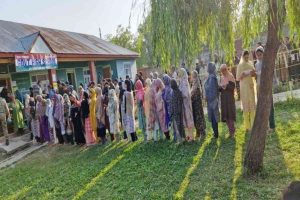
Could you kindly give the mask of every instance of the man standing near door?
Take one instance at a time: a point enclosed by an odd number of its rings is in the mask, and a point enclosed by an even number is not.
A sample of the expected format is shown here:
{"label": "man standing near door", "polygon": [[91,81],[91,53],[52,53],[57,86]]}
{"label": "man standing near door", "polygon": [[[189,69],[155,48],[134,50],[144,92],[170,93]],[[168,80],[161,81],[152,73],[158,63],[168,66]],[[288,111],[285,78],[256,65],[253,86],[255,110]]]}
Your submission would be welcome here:
{"label": "man standing near door", "polygon": [[[2,133],[3,131],[5,139],[5,143],[8,147],[9,143],[9,141],[7,125],[7,121],[11,121],[11,119],[9,111],[8,106],[5,99],[1,97],[0,98],[0,122],[2,129]],[[0,92],[2,92],[3,87],[0,87]]]}

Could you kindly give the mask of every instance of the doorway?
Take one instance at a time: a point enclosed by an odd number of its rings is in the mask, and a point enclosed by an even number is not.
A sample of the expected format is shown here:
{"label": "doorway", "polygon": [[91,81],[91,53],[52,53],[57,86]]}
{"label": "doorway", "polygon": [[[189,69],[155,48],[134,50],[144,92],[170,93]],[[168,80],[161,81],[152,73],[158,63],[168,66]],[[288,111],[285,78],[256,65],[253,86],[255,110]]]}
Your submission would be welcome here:
{"label": "doorway", "polygon": [[107,79],[105,78],[111,78],[111,74],[112,76],[111,71],[111,67],[109,66],[104,66],[103,69],[103,78]]}
{"label": "doorway", "polygon": [[73,70],[69,70],[71,71],[67,71],[67,80],[69,84],[69,85],[73,85],[74,89],[76,89],[76,81],[75,74]]}

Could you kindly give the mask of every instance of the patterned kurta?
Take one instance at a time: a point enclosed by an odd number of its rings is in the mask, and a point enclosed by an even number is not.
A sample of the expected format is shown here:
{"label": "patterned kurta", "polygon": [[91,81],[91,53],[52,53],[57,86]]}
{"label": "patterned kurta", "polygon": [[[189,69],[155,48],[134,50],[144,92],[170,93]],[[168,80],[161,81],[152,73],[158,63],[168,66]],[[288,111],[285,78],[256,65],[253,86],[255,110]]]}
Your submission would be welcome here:
{"label": "patterned kurta", "polygon": [[156,117],[157,122],[158,120],[159,126],[162,132],[167,132],[168,130],[168,126],[166,126],[165,116],[166,114],[165,106],[162,95],[162,91],[164,87],[164,86],[161,79],[157,78],[155,82],[157,90],[157,92],[155,94],[155,104],[157,119]]}
{"label": "patterned kurta", "polygon": [[124,110],[125,108],[124,112],[125,130],[127,134],[130,134],[135,132],[135,126],[134,109],[134,102],[133,93],[131,92],[125,91],[124,94],[123,98]]}
{"label": "patterned kurta", "polygon": [[110,127],[110,133],[113,134],[118,134],[120,132],[119,127],[119,108],[118,101],[116,96],[115,91],[116,90],[112,89],[110,90],[109,91],[109,97],[108,108],[107,110],[109,119]]}
{"label": "patterned kurta", "polygon": [[11,102],[10,104],[9,102],[9,108],[12,109],[13,113],[13,117],[14,129],[15,131],[19,131],[17,130],[20,129],[24,128],[24,122],[22,109],[24,108],[23,104],[17,99],[15,99],[15,103]]}
{"label": "patterned kurta", "polygon": [[197,131],[197,132],[204,133],[205,131],[206,126],[205,123],[205,118],[202,103],[202,97],[201,92],[199,87],[195,88],[193,88],[192,92],[191,101],[192,99],[193,114],[194,124]]}
{"label": "patterned kurta", "polygon": [[194,127],[194,123],[193,116],[191,99],[190,88],[188,80],[188,76],[187,73],[184,68],[179,69],[181,70],[179,74],[179,90],[181,91],[183,98],[183,121],[185,128],[192,128]]}
{"label": "patterned kurta", "polygon": [[165,122],[167,127],[169,126],[170,120],[170,104],[172,96],[172,90],[170,84],[171,79],[168,75],[164,75],[163,78],[163,80],[165,87],[163,90],[162,96],[164,101],[165,107]]}
{"label": "patterned kurta", "polygon": [[170,116],[173,122],[173,125],[175,125],[181,137],[181,138],[185,138],[185,133],[183,121],[183,99],[181,91],[177,88],[171,88],[173,89],[170,104]]}

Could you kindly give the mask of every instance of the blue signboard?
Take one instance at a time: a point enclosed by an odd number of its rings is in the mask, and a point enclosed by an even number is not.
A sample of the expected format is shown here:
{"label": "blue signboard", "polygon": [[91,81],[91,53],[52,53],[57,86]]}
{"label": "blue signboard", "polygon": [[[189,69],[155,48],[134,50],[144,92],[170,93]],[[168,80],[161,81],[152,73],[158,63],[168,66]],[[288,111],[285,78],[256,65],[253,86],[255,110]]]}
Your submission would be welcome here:
{"label": "blue signboard", "polygon": [[54,69],[58,67],[57,56],[54,54],[18,54],[20,55],[15,55],[15,58],[16,72],[24,72],[38,70],[50,69]]}

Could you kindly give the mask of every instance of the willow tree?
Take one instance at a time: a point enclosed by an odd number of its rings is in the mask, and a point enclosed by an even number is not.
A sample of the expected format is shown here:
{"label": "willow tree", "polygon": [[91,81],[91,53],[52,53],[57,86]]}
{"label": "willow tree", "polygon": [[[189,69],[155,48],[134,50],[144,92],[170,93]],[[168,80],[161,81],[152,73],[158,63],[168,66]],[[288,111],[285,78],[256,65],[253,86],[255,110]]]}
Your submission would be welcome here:
{"label": "willow tree", "polygon": [[280,44],[282,28],[285,22],[290,26],[290,30],[300,35],[300,6],[299,0],[192,0],[150,0],[151,10],[149,14],[151,18],[152,43],[154,54],[154,58],[159,64],[165,68],[184,59],[190,62],[196,57],[202,45],[207,45],[212,51],[220,49],[224,51],[226,56],[226,60],[229,61],[233,58],[234,48],[234,42],[236,38],[241,38],[245,48],[249,47],[253,39],[254,39],[265,31],[267,32],[267,40],[262,72],[261,92],[258,96],[257,110],[255,119],[245,156],[244,164],[248,172],[254,174],[262,169],[263,165],[263,159],[270,109],[272,93],[272,79],[274,72],[276,56]]}

